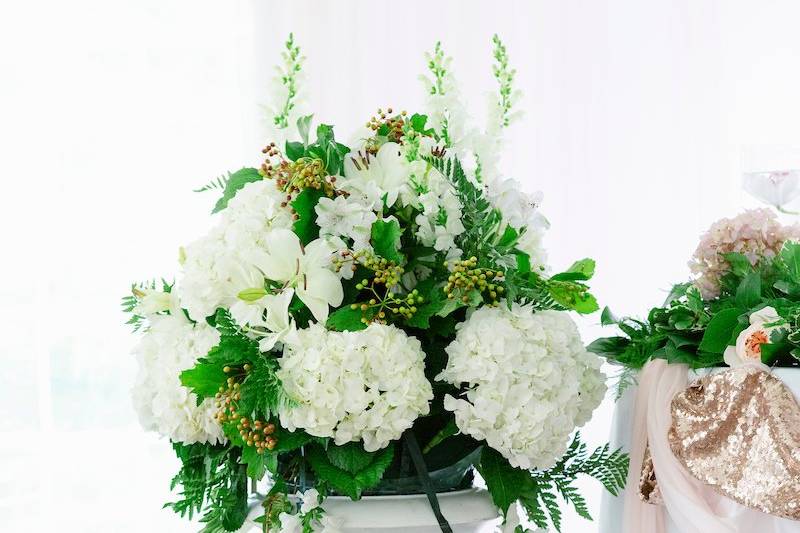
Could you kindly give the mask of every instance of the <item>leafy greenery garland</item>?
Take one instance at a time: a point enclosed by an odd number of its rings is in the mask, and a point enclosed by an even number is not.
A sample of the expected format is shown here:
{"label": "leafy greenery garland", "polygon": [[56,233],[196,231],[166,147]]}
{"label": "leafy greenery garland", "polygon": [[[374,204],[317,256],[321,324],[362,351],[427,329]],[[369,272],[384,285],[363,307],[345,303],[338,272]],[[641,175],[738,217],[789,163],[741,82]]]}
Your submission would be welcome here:
{"label": "leafy greenery garland", "polygon": [[704,301],[698,289],[691,284],[685,283],[674,286],[664,305],[651,309],[645,321],[631,318],[616,319],[607,308],[602,312],[603,325],[616,325],[623,334],[599,339],[589,345],[588,349],[628,368],[638,369],[655,357],[664,359],[671,363],[684,363],[693,368],[720,366],[723,362],[723,353],[727,347],[734,344],[739,334],[749,326],[749,318],[752,313],[768,306],[772,306],[786,323],[787,327],[773,331],[769,343],[761,346],[762,363],[772,366],[799,366],[800,358],[800,243],[786,242],[778,255],[773,258],[763,257],[753,266],[747,257],[738,253],[724,254],[731,269],[722,276],[720,297]]}
{"label": "leafy greenery garland", "polygon": [[[342,280],[345,297],[341,307],[330,315],[325,327],[339,331],[357,331],[379,315],[383,321],[401,327],[419,339],[426,356],[426,374],[437,394],[429,416],[419,419],[412,430],[426,442],[423,452],[427,462],[450,465],[461,457],[472,457],[496,504],[504,514],[518,501],[538,527],[562,527],[557,495],[572,506],[580,516],[591,518],[584,500],[573,484],[580,475],[594,477],[615,495],[624,485],[629,460],[625,454],[602,446],[589,455],[578,434],[561,460],[546,472],[513,468],[504,457],[487,445],[457,433],[453,415],[444,409],[440,398],[453,387],[433,379],[446,365],[445,347],[455,336],[457,323],[464,321],[468,309],[500,302],[531,304],[538,309],[574,310],[586,314],[599,309],[585,282],[594,274],[594,261],[584,258],[564,272],[548,277],[531,266],[530,258],[516,247],[521,234],[503,223],[501,214],[489,204],[481,188],[472,182],[456,158],[429,157],[427,163],[450,180],[463,207],[464,231],[455,242],[469,259],[455,263],[446,261],[443,253],[417,245],[412,212],[405,209],[391,212],[396,219],[379,220],[372,226],[373,263],[360,264],[352,280]],[[197,397],[198,402],[212,398],[234,408],[237,415],[221,419],[228,442],[224,445],[172,443],[183,466],[172,482],[172,489],[180,487],[179,499],[164,506],[189,519],[202,512],[203,533],[238,530],[247,516],[247,481],[268,478],[274,483],[263,503],[264,513],[259,520],[267,532],[279,528],[278,514],[295,508],[290,497],[308,475],[314,475],[314,484],[323,496],[331,491],[357,499],[380,483],[387,473],[401,473],[407,452],[400,440],[377,452],[366,452],[359,442],[338,446],[326,438],[313,437],[301,430],[290,432],[277,425],[276,409],[288,400],[277,376],[279,352],[260,353],[257,342],[246,335],[223,308],[207,321],[220,332],[220,342],[179,378]],[[286,143],[285,155],[292,163],[319,164],[327,175],[341,175],[348,147],[336,141],[331,125],[319,125],[314,143],[308,140],[310,117],[302,117],[297,123],[303,141]],[[317,188],[304,188],[290,202],[295,215],[293,230],[304,244],[318,237],[315,206],[324,193]],[[244,185],[264,178],[257,168],[242,168],[199,189],[223,191],[212,212],[220,212]],[[411,291],[398,284],[396,290],[370,294],[378,277],[410,271],[422,265],[433,273]],[[442,135],[426,128],[427,116],[413,115],[404,121],[404,135],[435,135],[439,141]],[[459,284],[457,268],[481,270],[490,281],[475,287]],[[507,93],[514,75],[505,62],[505,50],[499,40],[495,42],[502,68],[496,75]],[[299,327],[306,327],[312,318],[307,308],[295,299],[289,310]],[[133,313],[144,288],[156,288],[152,283],[133,287],[132,294],[124,299],[123,308]],[[290,36],[286,52],[293,65],[288,75],[299,72],[299,51]],[[430,67],[436,74],[448,64],[438,44]],[[310,532],[321,517],[321,509],[303,516],[303,531]],[[394,134],[385,124],[376,130],[379,137]],[[139,328],[142,318],[134,314],[130,323]],[[269,446],[255,446],[265,438]],[[164,292],[172,288],[164,281]]]}

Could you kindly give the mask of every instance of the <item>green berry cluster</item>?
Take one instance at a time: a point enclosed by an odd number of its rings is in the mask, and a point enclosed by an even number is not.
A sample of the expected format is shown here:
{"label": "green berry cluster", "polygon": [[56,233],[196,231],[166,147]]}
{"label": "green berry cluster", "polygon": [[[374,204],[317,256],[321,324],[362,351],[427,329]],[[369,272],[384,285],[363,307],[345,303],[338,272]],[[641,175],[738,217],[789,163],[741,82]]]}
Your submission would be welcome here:
{"label": "green berry cluster", "polygon": [[247,446],[255,446],[258,454],[262,454],[267,450],[273,450],[277,444],[277,440],[273,435],[276,429],[274,424],[258,419],[251,420],[237,412],[238,407],[237,403],[241,398],[241,384],[252,369],[251,364],[245,364],[241,367],[224,366],[223,370],[228,376],[225,386],[221,386],[215,396],[217,409],[216,418],[221,425],[230,422],[237,423],[236,427]]}
{"label": "green berry cluster", "polygon": [[[497,303],[499,297],[504,293],[505,289],[502,284],[504,280],[503,271],[477,267],[477,258],[473,256],[469,259],[456,261],[452,266],[450,275],[444,290],[449,299],[460,297],[464,303],[469,302],[469,296],[465,294],[473,290],[478,290],[486,302],[492,305]],[[449,267],[449,263],[444,264]]]}

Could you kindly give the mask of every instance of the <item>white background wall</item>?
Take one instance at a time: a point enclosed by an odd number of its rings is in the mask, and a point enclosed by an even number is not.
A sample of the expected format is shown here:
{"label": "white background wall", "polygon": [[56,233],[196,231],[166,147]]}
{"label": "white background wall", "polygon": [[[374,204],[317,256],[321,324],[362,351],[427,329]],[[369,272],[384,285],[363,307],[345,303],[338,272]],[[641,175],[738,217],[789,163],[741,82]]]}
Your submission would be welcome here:
{"label": "white background wall", "polygon": [[[131,281],[176,273],[176,249],[207,229],[212,198],[190,192],[212,177],[257,161],[261,144],[258,107],[276,49],[291,30],[307,55],[308,88],[317,118],[337,125],[341,136],[382,105],[413,110],[423,99],[417,76],[425,66],[421,55],[439,39],[454,58],[454,70],[479,117],[484,107],[483,93],[491,89],[489,37],[496,32],[504,37],[517,73],[527,117],[510,131],[504,168],[529,189],[545,191],[544,210],[553,224],[547,243],[555,269],[587,255],[599,260],[594,292],[619,314],[641,314],[661,300],[670,284],[687,276],[685,264],[699,233],[715,219],[755,204],[739,191],[740,145],[797,143],[800,35],[796,30],[800,4],[790,1],[672,0],[525,1],[287,2],[214,2],[207,0],[85,0],[0,2],[0,361],[0,530],[40,532],[57,525],[61,531],[192,531],[160,507],[175,465],[168,444],[138,432],[127,395],[135,369],[129,351],[134,341],[117,304]],[[605,441],[612,404],[603,405],[585,433],[590,443]],[[595,527],[568,514],[565,532],[593,531]],[[581,322],[587,341],[599,334],[595,316]],[[593,511],[599,508],[599,489],[586,483]]]}

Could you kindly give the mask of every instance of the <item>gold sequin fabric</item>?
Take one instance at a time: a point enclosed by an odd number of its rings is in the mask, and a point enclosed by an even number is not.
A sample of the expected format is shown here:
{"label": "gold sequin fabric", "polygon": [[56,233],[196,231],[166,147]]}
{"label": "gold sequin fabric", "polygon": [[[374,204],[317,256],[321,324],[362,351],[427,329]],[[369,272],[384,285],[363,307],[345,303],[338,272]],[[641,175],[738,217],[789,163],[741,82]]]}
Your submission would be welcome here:
{"label": "gold sequin fabric", "polygon": [[768,372],[754,367],[742,366],[701,378],[675,396],[671,404],[672,426],[669,432],[669,444],[676,458],[698,479],[740,504],[769,514],[800,521],[800,406],[790,390],[779,379]]}
{"label": "gold sequin fabric", "polygon": [[644,454],[639,484],[639,495],[641,500],[645,503],[655,505],[663,504],[663,498],[658,485],[652,457],[650,451],[649,445],[647,445]]}

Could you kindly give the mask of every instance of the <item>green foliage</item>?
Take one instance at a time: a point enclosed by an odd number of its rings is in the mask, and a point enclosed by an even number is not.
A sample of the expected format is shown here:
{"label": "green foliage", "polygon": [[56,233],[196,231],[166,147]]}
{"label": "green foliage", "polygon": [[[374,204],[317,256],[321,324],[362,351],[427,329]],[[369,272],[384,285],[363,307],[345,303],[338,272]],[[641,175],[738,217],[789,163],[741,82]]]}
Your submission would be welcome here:
{"label": "green foliage", "polygon": [[319,228],[316,223],[316,216],[315,208],[320,198],[325,194],[320,190],[308,188],[303,190],[293,201],[291,205],[297,215],[297,219],[293,225],[293,231],[299,238],[302,244],[306,245],[319,236]]}
{"label": "green foliage", "polygon": [[[369,463],[358,471],[350,471],[333,464],[327,452],[320,446],[310,446],[306,448],[308,461],[317,476],[339,492],[355,500],[359,499],[363,491],[377,485],[394,457],[394,445],[390,446],[373,454]],[[364,465],[364,458],[351,450],[347,452],[336,452],[334,456],[340,465],[354,467]],[[345,454],[352,454],[349,458],[345,458]]]}
{"label": "green foliage", "polygon": [[737,337],[747,326],[751,314],[767,306],[774,307],[788,326],[769,343],[762,346],[762,361],[772,364],[795,366],[798,362],[792,352],[800,347],[800,321],[795,320],[800,314],[800,245],[788,241],[776,258],[763,258],[754,266],[744,254],[731,253],[724,256],[730,268],[721,278],[719,298],[705,300],[694,286],[685,283],[674,286],[664,305],[651,309],[646,320],[622,319],[607,320],[604,324],[613,324],[620,329],[621,335],[599,339],[590,344],[588,349],[631,368],[639,368],[652,358],[662,358],[672,363],[683,363],[696,368],[722,365],[724,349],[734,344]]}
{"label": "green foliage", "polygon": [[399,223],[395,218],[386,220],[378,219],[373,223],[371,231],[371,240],[375,253],[380,256],[399,265],[403,263],[403,257],[399,250],[401,246],[401,236],[402,232]]}
{"label": "green foliage", "polygon": [[[145,290],[155,290],[159,284],[154,280],[136,283],[132,283],[130,294],[124,296],[121,300],[121,306],[124,313],[132,314],[126,324],[132,326],[134,332],[139,331],[145,324],[145,317],[136,313],[136,309]],[[160,283],[162,292],[169,293],[172,289],[172,285],[165,280],[163,278]]]}
{"label": "green foliage", "polygon": [[219,176],[213,179],[203,186],[199,188],[194,190],[194,192],[204,192],[212,190],[217,190],[224,191],[231,176],[230,171],[227,174]]}
{"label": "green foliage", "polygon": [[241,527],[247,515],[247,484],[246,467],[238,462],[238,452],[234,449],[202,443],[187,445],[173,442],[173,447],[182,464],[180,471],[172,480],[171,489],[181,486],[180,500],[164,505],[181,516],[190,518],[204,510],[201,522],[205,524],[202,531],[208,533],[212,532],[235,531]]}
{"label": "green foliage", "polygon": [[629,465],[628,455],[619,450],[610,452],[608,444],[595,450],[592,454],[587,456],[586,446],[580,440],[580,435],[576,434],[566,453],[556,465],[546,471],[528,471],[512,467],[499,453],[488,447],[484,447],[478,468],[488,487],[494,502],[505,514],[511,505],[519,501],[531,521],[541,528],[548,528],[550,524],[559,532],[561,527],[561,515],[557,496],[572,506],[578,515],[591,520],[585,499],[578,491],[574,484],[580,474],[595,478],[612,494],[617,496],[624,487]]}
{"label": "green foliage", "polygon": [[356,474],[369,466],[374,460],[377,453],[364,451],[362,443],[352,442],[340,446],[336,445],[329,445],[326,451],[328,459],[332,465],[351,474]]}
{"label": "green foliage", "polygon": [[330,314],[326,323],[326,327],[331,330],[338,331],[357,331],[366,329],[367,325],[362,321],[363,313],[359,307],[353,308],[349,305],[347,305]]}
{"label": "green foliage", "polygon": [[216,213],[226,208],[229,202],[239,190],[249,183],[262,180],[263,178],[255,168],[243,168],[229,175],[226,182],[222,197],[217,202],[211,213]]}
{"label": "green foliage", "polygon": [[239,392],[241,397],[238,403],[237,412],[246,418],[268,420],[276,415],[279,406],[286,404],[289,400],[285,397],[282,385],[276,374],[278,367],[278,361],[269,355],[251,352],[253,358],[248,360],[251,367],[240,387]]}

